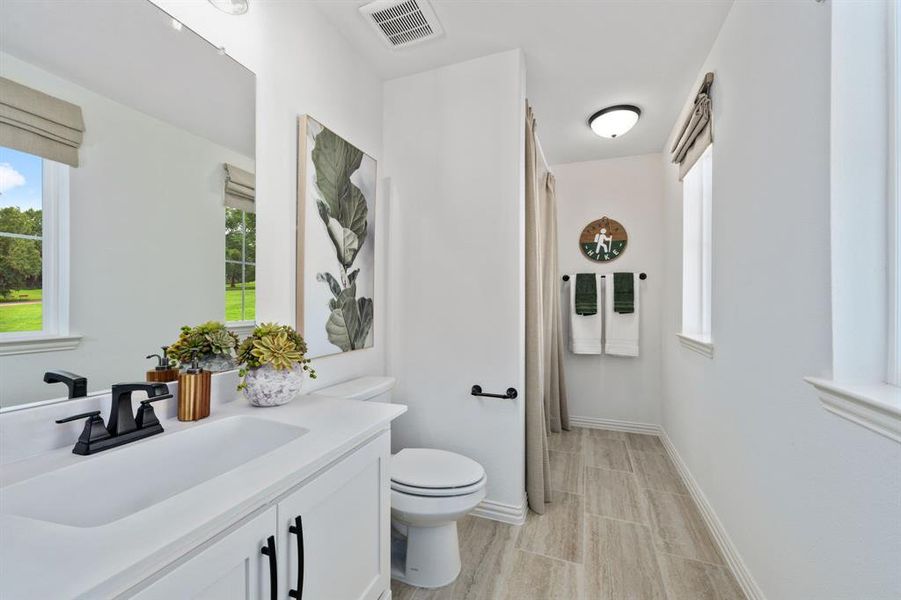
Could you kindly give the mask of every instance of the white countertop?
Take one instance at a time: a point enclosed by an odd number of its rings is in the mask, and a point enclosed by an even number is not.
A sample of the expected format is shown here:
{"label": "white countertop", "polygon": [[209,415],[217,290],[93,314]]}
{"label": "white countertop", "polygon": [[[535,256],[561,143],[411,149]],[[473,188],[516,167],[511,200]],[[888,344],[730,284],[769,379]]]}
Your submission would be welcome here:
{"label": "white countertop", "polygon": [[[163,420],[164,433],[91,456],[73,455],[70,446],[4,465],[0,477],[0,598],[7,600],[39,598],[108,597],[120,594],[237,521],[254,512],[384,429],[407,408],[401,405],[338,399],[310,394],[284,406],[264,409],[251,407],[241,400],[214,407],[210,418],[188,424],[170,419]],[[164,440],[167,435],[241,414],[307,428],[310,432],[256,459],[136,513],[99,527],[72,527],[3,513],[2,496],[4,488],[64,466],[92,460],[140,444]],[[166,464],[136,464],[132,475],[139,478],[142,469],[166,469]],[[60,490],[78,502],[78,489]]]}

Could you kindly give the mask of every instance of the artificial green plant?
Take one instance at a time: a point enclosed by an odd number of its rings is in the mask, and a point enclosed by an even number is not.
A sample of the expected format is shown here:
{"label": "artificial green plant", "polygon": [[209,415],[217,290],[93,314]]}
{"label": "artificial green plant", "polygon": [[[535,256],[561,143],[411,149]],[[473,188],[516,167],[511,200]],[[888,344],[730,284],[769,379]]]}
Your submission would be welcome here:
{"label": "artificial green plant", "polygon": [[204,356],[215,355],[233,356],[239,342],[238,336],[227,329],[222,322],[210,321],[194,327],[182,326],[178,339],[167,348],[168,356],[184,364],[190,363],[195,356],[199,358]]}
{"label": "artificial green plant", "polygon": [[289,326],[272,323],[264,323],[257,326],[249,337],[240,344],[237,355],[242,383],[237,387],[242,390],[246,385],[243,380],[249,369],[256,369],[268,364],[278,370],[289,370],[299,364],[312,380],[316,378],[315,370],[310,366],[310,359],[306,358],[307,346],[302,336]]}

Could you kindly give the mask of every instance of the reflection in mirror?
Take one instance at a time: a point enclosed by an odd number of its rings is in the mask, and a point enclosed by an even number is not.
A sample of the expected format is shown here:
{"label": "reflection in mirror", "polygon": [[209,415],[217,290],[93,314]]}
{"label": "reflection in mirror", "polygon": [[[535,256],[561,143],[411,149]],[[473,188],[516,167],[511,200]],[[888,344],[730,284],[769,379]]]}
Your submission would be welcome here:
{"label": "reflection in mirror", "polygon": [[177,340],[182,325],[197,325],[211,320],[246,326],[255,320],[255,75],[146,0],[41,2],[5,0],[0,5],[0,410],[37,401],[66,397],[66,386],[43,383],[45,371],[67,371],[87,378],[87,393],[95,393],[123,381],[140,381],[159,363],[144,358]]}

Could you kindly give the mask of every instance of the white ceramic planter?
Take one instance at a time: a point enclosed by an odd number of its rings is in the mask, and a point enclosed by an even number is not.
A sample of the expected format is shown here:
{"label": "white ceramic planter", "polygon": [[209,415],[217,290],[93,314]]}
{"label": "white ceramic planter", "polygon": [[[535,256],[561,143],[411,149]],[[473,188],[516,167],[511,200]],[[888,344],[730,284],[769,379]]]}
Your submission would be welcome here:
{"label": "white ceramic planter", "polygon": [[251,405],[260,407],[277,406],[288,403],[301,393],[304,379],[304,371],[301,365],[296,365],[290,370],[278,370],[268,364],[256,369],[249,369],[244,380],[245,384],[244,393]]}

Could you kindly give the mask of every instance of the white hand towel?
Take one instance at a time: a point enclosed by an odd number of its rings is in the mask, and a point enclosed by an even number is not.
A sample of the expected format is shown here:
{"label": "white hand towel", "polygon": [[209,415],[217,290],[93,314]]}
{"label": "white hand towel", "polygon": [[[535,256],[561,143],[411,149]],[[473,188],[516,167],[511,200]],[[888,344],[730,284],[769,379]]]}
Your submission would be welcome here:
{"label": "white hand towel", "polygon": [[638,275],[633,273],[634,313],[618,313],[614,311],[614,278],[611,273],[607,278],[607,289],[605,295],[605,306],[606,336],[604,348],[605,353],[609,355],[628,356],[639,356],[639,320],[640,316],[639,285]]}
{"label": "white hand towel", "polygon": [[575,309],[576,282],[574,274],[570,280],[570,319],[571,323],[570,332],[570,348],[573,354],[602,354],[603,311],[601,301],[601,282],[599,278],[596,287],[598,295],[598,312],[593,315],[577,315]]}

